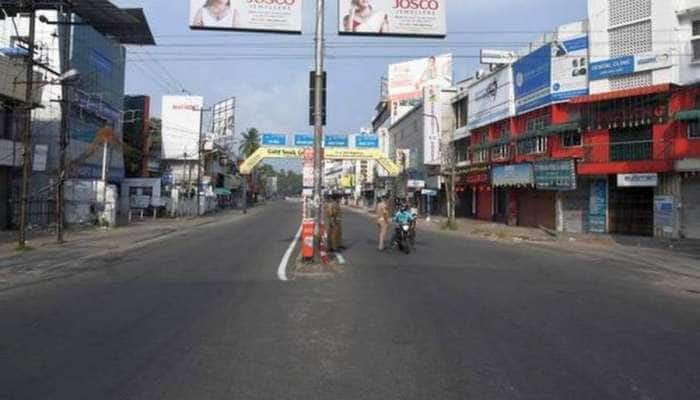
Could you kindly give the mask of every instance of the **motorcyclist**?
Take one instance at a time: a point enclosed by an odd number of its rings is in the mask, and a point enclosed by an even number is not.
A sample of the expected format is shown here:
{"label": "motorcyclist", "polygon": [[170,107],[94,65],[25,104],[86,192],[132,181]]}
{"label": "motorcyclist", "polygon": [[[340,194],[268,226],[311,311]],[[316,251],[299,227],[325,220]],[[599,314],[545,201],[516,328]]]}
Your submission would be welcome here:
{"label": "motorcyclist", "polygon": [[401,204],[398,211],[394,214],[393,220],[396,225],[396,227],[392,241],[392,246],[396,245],[398,240],[400,231],[403,225],[412,225],[416,218],[414,214],[410,211],[409,207],[405,204]]}

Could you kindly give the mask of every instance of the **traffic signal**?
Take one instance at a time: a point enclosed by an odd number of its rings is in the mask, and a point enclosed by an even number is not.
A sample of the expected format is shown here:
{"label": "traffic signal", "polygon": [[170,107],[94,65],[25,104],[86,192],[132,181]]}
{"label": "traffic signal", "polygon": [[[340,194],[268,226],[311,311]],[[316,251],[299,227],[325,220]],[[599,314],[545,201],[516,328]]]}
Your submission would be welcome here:
{"label": "traffic signal", "polygon": [[[309,126],[315,126],[315,100],[315,71],[311,71],[309,75]],[[325,126],[326,124],[326,118],[327,114],[326,110],[327,98],[327,75],[325,71],[322,74],[322,95],[322,105],[321,109],[322,115],[322,125]]]}

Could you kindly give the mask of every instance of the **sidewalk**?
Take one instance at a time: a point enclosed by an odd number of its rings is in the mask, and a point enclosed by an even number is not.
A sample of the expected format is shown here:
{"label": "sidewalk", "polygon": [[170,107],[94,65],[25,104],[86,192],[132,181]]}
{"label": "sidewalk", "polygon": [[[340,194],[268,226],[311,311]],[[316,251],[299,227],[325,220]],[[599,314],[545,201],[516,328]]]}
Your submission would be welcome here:
{"label": "sidewalk", "polygon": [[[502,224],[462,218],[457,220],[458,226],[456,231],[444,229],[446,217],[431,217],[430,221],[419,219],[418,226],[422,229],[467,237],[507,243],[529,243],[571,252],[586,256],[606,257],[621,261],[630,261],[656,269],[700,278],[700,240],[667,240],[655,238],[600,234],[572,234],[534,228],[513,227]],[[373,211],[355,207],[347,207],[351,211],[373,216]]]}
{"label": "sidewalk", "polygon": [[[134,250],[163,239],[173,237],[199,227],[230,222],[242,218],[245,214],[240,210],[229,210],[197,218],[148,220],[108,230],[99,228],[92,228],[66,232],[66,243],[62,246],[55,243],[55,235],[43,232],[30,235],[29,245],[32,250],[21,252],[16,251],[16,232],[0,232],[0,290],[10,287],[19,286],[38,280],[48,279],[63,274],[87,261],[99,259],[114,259]],[[258,213],[262,207],[248,209],[248,215]]]}

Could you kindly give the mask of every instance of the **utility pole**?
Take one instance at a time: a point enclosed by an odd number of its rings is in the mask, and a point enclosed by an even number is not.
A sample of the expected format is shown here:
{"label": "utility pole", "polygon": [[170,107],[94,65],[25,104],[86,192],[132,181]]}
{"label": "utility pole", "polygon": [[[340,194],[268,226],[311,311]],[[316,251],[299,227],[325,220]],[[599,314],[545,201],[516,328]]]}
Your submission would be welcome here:
{"label": "utility pole", "polygon": [[203,154],[204,150],[203,129],[204,111],[209,111],[212,109],[206,109],[201,106],[200,110],[200,122],[198,142],[198,158],[197,165],[198,163],[197,178],[197,187],[196,191],[197,195],[197,212],[198,216],[202,214],[201,203],[202,172]]}
{"label": "utility pole", "polygon": [[35,40],[36,18],[36,13],[32,0],[22,3],[30,7],[29,17],[28,50],[26,60],[25,107],[26,107],[22,138],[23,152],[20,215],[19,222],[20,228],[18,242],[18,249],[26,249],[26,236],[28,213],[28,200],[30,185],[30,177],[32,165],[32,144],[31,139],[33,99],[33,80]]}
{"label": "utility pole", "polygon": [[[57,227],[57,242],[60,244],[64,243],[65,203],[65,184],[67,171],[66,164],[69,126],[68,122],[70,107],[70,91],[65,82],[62,82],[61,111],[60,142],[60,152],[58,184],[56,193],[57,197],[56,223]],[[59,25],[59,33],[60,41],[59,50],[61,57],[61,73],[64,74],[70,70],[70,59],[69,55],[70,41],[70,25]],[[70,23],[71,16],[70,12],[63,11],[63,17],[66,23]]]}
{"label": "utility pole", "polygon": [[316,6],[315,55],[314,106],[314,206],[315,210],[314,227],[314,261],[318,263],[321,259],[321,228],[323,212],[323,199],[322,192],[323,182],[322,171],[323,157],[322,153],[323,131],[322,86],[323,82],[324,58],[324,0],[316,0]]}

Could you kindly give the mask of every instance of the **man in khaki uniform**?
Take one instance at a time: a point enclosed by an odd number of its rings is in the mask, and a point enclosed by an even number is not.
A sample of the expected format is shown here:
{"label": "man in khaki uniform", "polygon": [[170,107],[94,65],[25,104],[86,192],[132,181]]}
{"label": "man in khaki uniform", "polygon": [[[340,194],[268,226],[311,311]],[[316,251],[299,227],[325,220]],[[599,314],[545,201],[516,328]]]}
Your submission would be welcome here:
{"label": "man in khaki uniform", "polygon": [[328,245],[328,251],[335,252],[342,249],[342,230],[341,225],[342,221],[340,204],[337,196],[334,196],[327,201],[326,208],[327,231]]}
{"label": "man in khaki uniform", "polygon": [[378,233],[379,238],[378,249],[380,251],[385,251],[385,241],[389,226],[389,222],[390,216],[387,202],[384,196],[377,205],[376,210]]}

